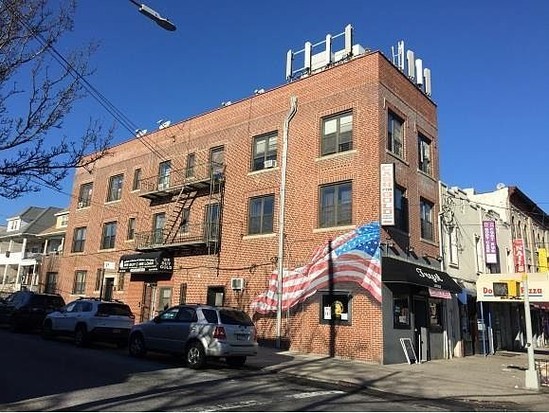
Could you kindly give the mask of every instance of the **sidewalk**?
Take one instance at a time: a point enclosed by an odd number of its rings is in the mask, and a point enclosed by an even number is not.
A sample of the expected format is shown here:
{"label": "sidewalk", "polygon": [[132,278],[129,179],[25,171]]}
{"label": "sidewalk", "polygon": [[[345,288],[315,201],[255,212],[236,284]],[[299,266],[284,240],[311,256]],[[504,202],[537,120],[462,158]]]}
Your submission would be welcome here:
{"label": "sidewalk", "polygon": [[[268,347],[260,346],[257,357],[249,357],[247,363],[248,367],[276,373],[347,386],[360,387],[407,397],[480,402],[487,405],[506,405],[506,410],[521,411],[547,411],[549,407],[549,387],[541,386],[539,392],[525,389],[525,371],[528,365],[527,355],[523,353],[509,352],[500,352],[495,355],[485,357],[480,355],[448,360],[435,360],[420,364],[400,364],[384,366],[366,362],[284,351]],[[549,354],[536,354],[535,359],[549,359]]]}

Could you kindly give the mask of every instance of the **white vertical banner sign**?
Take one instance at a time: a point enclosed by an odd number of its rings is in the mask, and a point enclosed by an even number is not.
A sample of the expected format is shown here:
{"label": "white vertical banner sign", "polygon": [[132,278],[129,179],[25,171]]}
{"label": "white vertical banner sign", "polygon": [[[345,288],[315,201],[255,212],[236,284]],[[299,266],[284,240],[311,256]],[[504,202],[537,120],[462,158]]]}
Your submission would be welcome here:
{"label": "white vertical banner sign", "polygon": [[394,164],[392,163],[380,165],[380,191],[381,213],[381,225],[384,226],[395,225],[394,191]]}

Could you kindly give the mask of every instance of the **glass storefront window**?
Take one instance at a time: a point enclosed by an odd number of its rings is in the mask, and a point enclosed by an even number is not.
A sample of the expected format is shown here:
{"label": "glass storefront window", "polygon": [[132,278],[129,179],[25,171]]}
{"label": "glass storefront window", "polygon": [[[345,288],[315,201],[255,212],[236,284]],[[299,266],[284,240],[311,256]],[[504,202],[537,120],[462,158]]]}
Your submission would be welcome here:
{"label": "glass storefront window", "polygon": [[393,313],[394,329],[410,329],[410,312],[409,297],[406,295],[395,295],[393,301]]}
{"label": "glass storefront window", "polygon": [[442,300],[438,300],[431,299],[429,302],[429,316],[431,331],[442,330]]}
{"label": "glass storefront window", "polygon": [[351,297],[348,293],[336,292],[337,293],[330,294],[326,293],[322,295],[320,321],[323,325],[331,322],[342,323],[346,324],[351,322],[351,313],[350,311]]}

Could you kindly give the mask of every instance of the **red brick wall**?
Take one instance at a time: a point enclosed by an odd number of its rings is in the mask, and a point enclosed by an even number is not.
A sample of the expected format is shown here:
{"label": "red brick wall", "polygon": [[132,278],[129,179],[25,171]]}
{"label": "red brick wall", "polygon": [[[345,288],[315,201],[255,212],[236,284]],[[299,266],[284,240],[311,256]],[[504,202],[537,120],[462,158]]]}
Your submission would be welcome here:
{"label": "red brick wall", "polygon": [[[290,125],[289,133],[285,228],[286,238],[285,267],[292,268],[305,264],[317,246],[359,224],[379,220],[379,163],[396,162],[397,182],[411,189],[411,205],[418,205],[420,194],[437,203],[436,182],[417,173],[417,151],[416,128],[420,129],[436,142],[436,108],[406,77],[399,72],[380,53],[372,53],[325,71],[154,132],[143,138],[166,157],[161,159],[137,139],[115,146],[109,155],[97,162],[92,172],[78,171],[75,176],[65,252],[61,265],[62,291],[69,300],[75,270],[88,270],[87,295],[97,295],[93,288],[96,271],[107,261],[118,262],[119,257],[134,250],[134,242],[125,241],[128,217],[137,217],[137,232],[151,231],[153,213],[169,210],[169,206],[150,206],[150,202],[131,190],[134,168],[141,167],[144,177],[158,175],[158,163],[171,158],[173,169],[184,169],[187,153],[196,152],[198,163],[207,161],[210,148],[223,145],[225,149],[225,199],[223,207],[223,228],[220,255],[177,257],[171,280],[158,280],[158,287],[173,286],[172,303],[177,303],[180,283],[188,283],[187,302],[205,302],[207,286],[222,285],[226,288],[225,303],[247,309],[251,300],[267,288],[269,275],[276,269],[280,168],[250,173],[253,136],[278,130],[278,161],[280,166],[284,119],[289,109],[291,96],[298,97],[298,111]],[[352,326],[337,326],[335,340],[336,355],[381,362],[383,345],[381,307],[364,289],[350,285],[353,296]],[[284,330],[289,332],[292,349],[323,354],[328,353],[332,333],[329,326],[319,324],[319,297],[313,296],[292,312],[289,323],[284,319]],[[323,230],[318,229],[317,218],[319,185],[352,179],[353,197],[353,226]],[[344,111],[353,110],[353,151],[320,158],[320,130],[322,117]],[[266,194],[275,194],[275,226],[273,235],[247,236],[248,198]],[[395,159],[385,151],[386,117],[387,106],[398,110],[407,120],[406,160]],[[139,314],[144,283],[126,275],[124,290],[115,292],[115,296],[129,303],[135,313]],[[99,251],[102,223],[118,220],[116,247],[113,251]],[[125,173],[122,201],[105,203],[109,176]],[[80,184],[94,181],[93,201],[90,208],[75,209]],[[87,226],[86,252],[70,253],[74,227]],[[255,316],[260,337],[271,338],[276,335],[276,318]],[[410,238],[421,247],[436,252],[434,243],[421,246],[418,233],[419,215],[412,207]],[[192,206],[190,222],[203,220],[204,205],[209,201],[207,196],[196,199]],[[242,293],[230,290],[230,279],[237,276],[246,278],[246,288]]]}

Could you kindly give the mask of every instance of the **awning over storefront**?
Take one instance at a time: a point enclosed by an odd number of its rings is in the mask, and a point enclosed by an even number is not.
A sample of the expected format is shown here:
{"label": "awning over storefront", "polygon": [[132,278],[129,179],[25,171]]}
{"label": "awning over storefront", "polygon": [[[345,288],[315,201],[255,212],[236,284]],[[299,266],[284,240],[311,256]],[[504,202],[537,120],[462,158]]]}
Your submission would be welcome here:
{"label": "awning over storefront", "polygon": [[389,257],[383,257],[382,262],[382,281],[386,283],[405,283],[440,289],[448,291],[452,293],[457,293],[461,292],[461,287],[445,272],[427,267]]}
{"label": "awning over storefront", "polygon": [[119,265],[119,272],[141,273],[152,274],[158,274],[173,273],[174,260],[172,255],[165,251],[155,251],[157,252],[142,253],[136,254],[124,255],[120,258]]}
{"label": "awning over storefront", "polygon": [[[506,301],[511,302],[523,301],[524,297],[524,289],[522,285],[522,274],[518,273],[512,273],[510,274],[483,274],[479,276],[476,283],[477,287],[477,301],[504,302]],[[549,273],[528,273],[528,297],[530,302],[535,303],[540,303],[549,302]],[[520,291],[520,298],[505,298],[494,295],[493,283],[504,283],[510,281],[521,282]]]}

